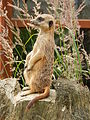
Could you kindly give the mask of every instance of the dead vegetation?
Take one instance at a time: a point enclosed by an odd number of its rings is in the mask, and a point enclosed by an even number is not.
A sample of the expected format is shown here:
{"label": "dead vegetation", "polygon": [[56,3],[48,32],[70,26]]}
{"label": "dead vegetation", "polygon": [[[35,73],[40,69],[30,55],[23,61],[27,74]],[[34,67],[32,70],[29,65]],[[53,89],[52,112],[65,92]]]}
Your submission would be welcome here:
{"label": "dead vegetation", "polygon": [[[78,21],[78,16],[80,12],[84,7],[85,6],[84,2],[81,4],[77,10],[75,10],[75,2],[71,0],[60,0],[62,1],[56,0],[57,1],[51,0],[45,0],[47,12],[53,15],[57,20],[60,26],[57,27],[55,32],[58,37],[58,38],[55,39],[55,42],[57,42],[55,52],[56,53],[54,67],[54,72],[53,77],[56,78],[60,76],[65,77],[69,79],[74,79],[80,81],[81,81],[83,75],[85,77],[83,78],[90,80],[90,61],[88,56],[84,48],[83,44],[84,34],[80,34],[80,27]],[[32,31],[25,22],[25,19],[30,20],[32,19],[39,14],[41,14],[45,12],[43,11],[42,13],[41,8],[42,2],[37,1],[33,0],[32,2],[34,3],[34,7],[32,8],[33,14],[29,14],[28,5],[27,6],[28,1],[27,0],[25,4],[24,0],[22,6],[20,5],[20,1],[18,0],[16,4],[13,0],[13,4],[12,6],[9,2],[8,5],[11,7],[13,7],[17,14],[16,17],[18,19],[22,22],[26,29],[29,34],[29,37],[25,43],[23,43],[21,36],[20,37],[21,33],[20,29],[15,21],[15,25],[14,25],[7,16],[7,11],[6,9],[2,10],[2,8],[0,11],[3,15],[4,17],[8,27],[7,27],[2,26],[2,34],[0,34],[0,37],[3,39],[0,39],[0,41],[4,50],[1,54],[4,53],[8,60],[8,62],[4,65],[8,64],[13,65],[13,69],[11,66],[12,71],[14,71],[14,77],[18,77],[23,79],[22,73],[23,71],[23,67],[20,67],[20,65],[23,66],[24,64],[24,59],[26,55],[27,55],[27,50],[26,45],[31,39],[33,42],[33,36],[37,35],[33,33],[32,32]],[[11,46],[9,43],[9,41],[11,41],[8,35],[8,28],[9,27],[14,36],[14,41]],[[23,55],[24,53],[24,58],[21,56],[21,52],[19,50],[17,46],[19,46],[23,52],[22,53]],[[64,30],[63,28],[62,24],[63,26],[64,24]],[[33,47],[33,44],[30,45]],[[14,52],[15,50],[15,54]]]}

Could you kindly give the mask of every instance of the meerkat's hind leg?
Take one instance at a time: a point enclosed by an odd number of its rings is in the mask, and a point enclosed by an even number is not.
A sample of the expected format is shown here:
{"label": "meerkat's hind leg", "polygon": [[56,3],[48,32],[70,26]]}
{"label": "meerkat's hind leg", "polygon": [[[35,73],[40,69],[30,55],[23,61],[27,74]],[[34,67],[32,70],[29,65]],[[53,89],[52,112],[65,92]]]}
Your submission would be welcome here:
{"label": "meerkat's hind leg", "polygon": [[26,91],[31,89],[29,88],[31,87],[27,86],[23,88],[22,91]]}
{"label": "meerkat's hind leg", "polygon": [[31,94],[31,90],[30,89],[26,91],[22,91],[20,95],[21,97],[26,96],[30,94]]}
{"label": "meerkat's hind leg", "polygon": [[36,93],[35,92],[35,91],[28,89],[30,90],[24,91],[22,91],[20,95],[21,97],[26,96],[30,94]]}

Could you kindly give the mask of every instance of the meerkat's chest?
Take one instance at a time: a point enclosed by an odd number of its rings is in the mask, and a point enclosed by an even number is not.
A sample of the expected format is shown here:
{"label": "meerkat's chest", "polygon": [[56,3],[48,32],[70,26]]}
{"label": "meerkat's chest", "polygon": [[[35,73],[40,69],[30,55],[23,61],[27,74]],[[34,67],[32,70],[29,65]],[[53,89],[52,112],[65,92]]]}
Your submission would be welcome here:
{"label": "meerkat's chest", "polygon": [[33,52],[37,52],[39,50],[44,50],[45,46],[46,46],[46,42],[45,38],[42,38],[42,36],[39,36],[36,41],[33,48]]}
{"label": "meerkat's chest", "polygon": [[38,36],[33,48],[33,56],[39,49],[42,53],[43,50],[43,54],[44,52],[45,56],[50,57],[50,55],[53,55],[54,47],[55,43],[54,45],[54,39],[51,35],[51,38],[49,35],[49,37],[45,35],[40,35]]}

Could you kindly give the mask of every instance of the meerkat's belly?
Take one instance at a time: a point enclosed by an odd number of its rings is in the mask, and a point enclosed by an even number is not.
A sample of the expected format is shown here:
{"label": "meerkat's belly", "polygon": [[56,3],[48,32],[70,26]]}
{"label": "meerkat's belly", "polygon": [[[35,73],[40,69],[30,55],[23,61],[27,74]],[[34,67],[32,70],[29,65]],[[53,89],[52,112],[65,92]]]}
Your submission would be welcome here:
{"label": "meerkat's belly", "polygon": [[51,64],[50,66],[51,62],[49,65],[49,62],[44,59],[39,60],[33,67],[32,70],[28,71],[26,77],[27,77],[27,81],[25,78],[26,82],[27,84],[28,82],[28,85],[34,88],[38,91],[42,90],[43,89],[47,86],[50,86],[51,82],[51,75],[52,77],[51,71],[53,70],[51,70],[53,66]]}

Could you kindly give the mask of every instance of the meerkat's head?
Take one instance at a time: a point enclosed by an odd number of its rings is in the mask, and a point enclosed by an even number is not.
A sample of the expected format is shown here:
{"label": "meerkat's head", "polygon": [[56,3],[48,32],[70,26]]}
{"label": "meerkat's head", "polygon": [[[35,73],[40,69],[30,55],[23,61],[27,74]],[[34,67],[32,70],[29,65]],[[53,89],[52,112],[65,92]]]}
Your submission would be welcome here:
{"label": "meerkat's head", "polygon": [[55,25],[55,21],[53,16],[48,14],[41,14],[43,15],[38,15],[35,19],[31,21],[31,25],[32,23],[36,28],[40,28],[40,29],[45,31],[50,30],[54,30]]}

